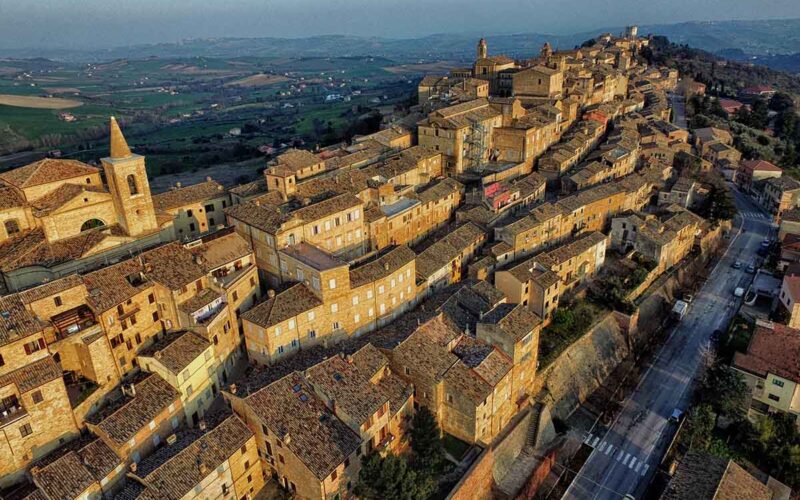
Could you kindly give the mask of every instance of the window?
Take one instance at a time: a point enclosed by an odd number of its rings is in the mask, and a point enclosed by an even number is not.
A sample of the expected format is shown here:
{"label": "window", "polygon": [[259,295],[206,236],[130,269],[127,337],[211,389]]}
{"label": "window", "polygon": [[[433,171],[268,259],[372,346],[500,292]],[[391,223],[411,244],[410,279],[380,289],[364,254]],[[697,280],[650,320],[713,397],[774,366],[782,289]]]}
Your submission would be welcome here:
{"label": "window", "polygon": [[318,278],[319,277],[313,276],[312,279],[312,287],[315,289],[319,290],[320,288],[320,282]]}
{"label": "window", "polygon": [[42,394],[40,390],[38,390],[32,393],[32,399],[35,404],[37,404],[43,401],[43,399]]}
{"label": "window", "polygon": [[233,291],[232,296],[233,302],[238,301],[238,291]]}
{"label": "window", "polygon": [[368,316],[371,317],[374,315],[374,310],[373,308],[369,308],[368,312]]}
{"label": "window", "polygon": [[192,209],[188,209],[187,212],[187,217],[191,217],[193,216],[193,212]]}
{"label": "window", "polygon": [[270,443],[265,441],[266,450],[268,455],[269,456],[273,456],[272,448],[270,444]]}
{"label": "window", "polygon": [[383,294],[385,290],[384,285],[380,285],[378,289],[378,293],[381,294]]}
{"label": "window", "polygon": [[356,295],[352,297],[352,304],[354,305],[358,305],[359,301],[359,299],[358,295]]}
{"label": "window", "polygon": [[294,329],[295,327],[295,321],[294,319],[290,319],[288,323],[288,328],[290,329]]}
{"label": "window", "polygon": [[316,333],[315,330],[309,330],[308,333],[308,337],[313,339],[314,338],[316,337]]}
{"label": "window", "polygon": [[784,382],[780,380],[776,379],[773,379],[772,381],[773,385],[775,385],[779,387],[784,387]]}
{"label": "window", "polygon": [[360,314],[355,314],[354,317],[354,321],[357,323],[359,323],[361,320]]}
{"label": "window", "polygon": [[212,204],[208,204],[204,206],[205,210],[207,213],[214,212],[215,210],[215,206]]}
{"label": "window", "polygon": [[278,456],[280,464],[285,464],[285,462],[284,458],[282,454],[279,454]]}
{"label": "window", "polygon": [[1,354],[0,356],[0,367],[4,366],[5,362],[4,364],[4,360]]}
{"label": "window", "polygon": [[38,339],[24,344],[24,349],[27,355],[31,354],[45,348],[45,342],[43,338]]}
{"label": "window", "polygon": [[313,321],[315,318],[315,313],[314,311],[310,311],[307,316],[309,321]]}
{"label": "window", "polygon": [[136,178],[133,174],[131,174],[127,176],[127,182],[130,195],[135,195],[139,193],[139,189]]}
{"label": "window", "polygon": [[367,299],[371,299],[373,297],[373,293],[371,289],[368,289],[366,293],[366,295]]}
{"label": "window", "polygon": [[333,313],[337,313],[338,311],[338,304],[336,303],[332,303],[331,306],[331,312]]}
{"label": "window", "polygon": [[54,298],[54,302],[55,306],[59,307],[63,304],[62,300],[60,296],[55,296]]}
{"label": "window", "polygon": [[331,475],[331,481],[335,481],[337,478],[338,477],[337,470],[334,470]]}
{"label": "window", "polygon": [[334,279],[330,279],[329,282],[329,288],[331,289],[335,289],[336,287],[336,280]]}
{"label": "window", "polygon": [[780,397],[769,393],[768,398],[771,400],[778,402],[780,401]]}
{"label": "window", "polygon": [[284,347],[282,346],[278,346],[277,352],[280,354],[282,354],[284,351]]}
{"label": "window", "polygon": [[291,346],[294,347],[292,348],[297,347],[297,341],[296,339],[292,339],[291,342]]}
{"label": "window", "polygon": [[281,335],[282,331],[281,327],[280,326],[276,326],[274,332],[276,337]]}
{"label": "window", "polygon": [[31,434],[32,434],[32,428],[30,424],[25,424],[20,427],[20,433],[22,437],[25,437]]}
{"label": "window", "polygon": [[334,330],[338,330],[340,327],[339,323],[337,322],[333,322],[332,326]]}

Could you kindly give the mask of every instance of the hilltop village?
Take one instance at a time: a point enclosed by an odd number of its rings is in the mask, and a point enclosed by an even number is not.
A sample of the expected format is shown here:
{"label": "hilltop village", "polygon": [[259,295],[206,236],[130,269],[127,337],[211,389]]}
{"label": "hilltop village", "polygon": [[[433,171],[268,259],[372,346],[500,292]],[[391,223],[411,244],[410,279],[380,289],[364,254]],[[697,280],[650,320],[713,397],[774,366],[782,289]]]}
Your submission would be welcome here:
{"label": "hilltop village", "polygon": [[[253,498],[272,483],[304,499],[353,498],[364,456],[408,450],[413,416],[424,407],[434,415],[443,434],[470,447],[473,458],[486,450],[507,454],[487,470],[467,466],[444,496],[514,498],[533,483],[526,479],[547,463],[556,438],[543,371],[558,357],[549,332],[563,321],[563,311],[615,276],[635,276],[623,291],[628,298],[698,254],[707,255],[720,236],[720,223],[689,210],[706,202],[710,188],[691,179],[688,172],[739,161],[730,140],[711,130],[694,136],[671,121],[670,95],[679,83],[676,70],[648,66],[638,54],[648,41],[631,28],[621,36],[603,35],[587,46],[558,52],[546,45],[528,60],[491,55],[486,40],[479,41],[473,66],[422,79],[413,113],[377,133],[319,151],[287,150],[268,164],[259,180],[229,189],[212,180],[154,195],[147,184],[146,159],[128,148],[121,125],[110,119],[110,154],[95,166],[71,160],[47,159],[0,174],[0,487],[21,499],[148,498]],[[522,436],[512,452],[505,443]]]}

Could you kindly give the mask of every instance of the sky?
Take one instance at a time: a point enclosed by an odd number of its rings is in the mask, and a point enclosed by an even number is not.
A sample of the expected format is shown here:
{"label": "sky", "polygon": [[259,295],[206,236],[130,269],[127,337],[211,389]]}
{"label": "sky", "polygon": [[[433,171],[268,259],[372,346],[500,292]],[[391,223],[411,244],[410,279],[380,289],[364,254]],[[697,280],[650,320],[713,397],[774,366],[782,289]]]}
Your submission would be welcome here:
{"label": "sky", "polygon": [[688,21],[800,18],[800,0],[273,0],[0,0],[0,49],[33,48],[95,49],[148,43],[175,42],[188,38],[245,37],[300,37],[323,34],[342,34],[399,38],[416,37],[434,33],[530,33],[569,34],[629,24],[665,24]]}

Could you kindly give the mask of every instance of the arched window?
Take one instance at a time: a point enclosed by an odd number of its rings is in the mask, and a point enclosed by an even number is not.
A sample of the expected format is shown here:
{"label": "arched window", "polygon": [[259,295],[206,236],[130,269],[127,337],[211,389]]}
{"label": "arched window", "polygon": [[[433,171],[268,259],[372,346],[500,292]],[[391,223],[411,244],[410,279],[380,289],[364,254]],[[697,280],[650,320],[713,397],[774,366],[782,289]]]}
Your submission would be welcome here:
{"label": "arched window", "polygon": [[18,221],[15,219],[6,220],[4,224],[7,235],[10,236],[20,232]]}
{"label": "arched window", "polygon": [[138,185],[135,176],[131,174],[127,176],[127,181],[130,194],[131,195],[135,195],[139,193]]}
{"label": "arched window", "polygon": [[80,231],[82,232],[96,228],[105,226],[105,222],[99,219],[91,219],[84,222],[81,227]]}

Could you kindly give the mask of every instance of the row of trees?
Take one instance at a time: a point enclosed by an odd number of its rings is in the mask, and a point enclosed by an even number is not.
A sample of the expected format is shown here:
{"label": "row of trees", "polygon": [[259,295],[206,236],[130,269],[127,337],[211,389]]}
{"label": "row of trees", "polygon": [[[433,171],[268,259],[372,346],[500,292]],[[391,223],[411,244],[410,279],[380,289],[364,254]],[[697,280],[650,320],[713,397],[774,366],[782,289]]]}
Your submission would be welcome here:
{"label": "row of trees", "polygon": [[408,500],[422,500],[432,497],[438,490],[437,474],[441,474],[448,464],[445,456],[439,427],[434,414],[426,407],[420,407],[413,419],[410,434],[411,453],[403,455],[390,453],[383,457],[377,453],[364,457],[355,492],[362,500],[383,500],[387,499]]}

